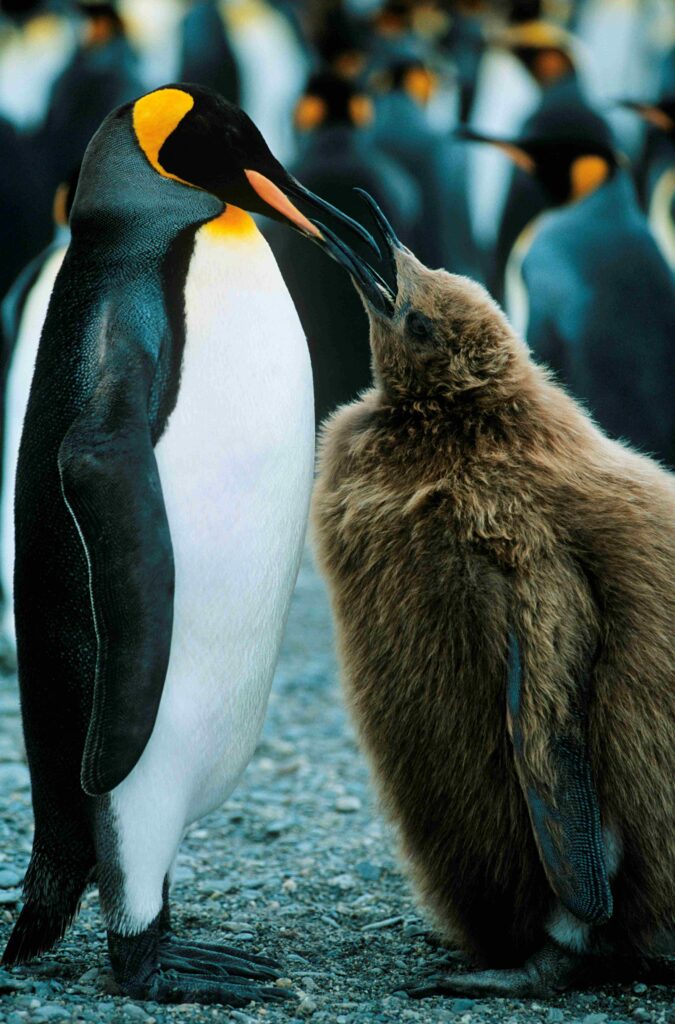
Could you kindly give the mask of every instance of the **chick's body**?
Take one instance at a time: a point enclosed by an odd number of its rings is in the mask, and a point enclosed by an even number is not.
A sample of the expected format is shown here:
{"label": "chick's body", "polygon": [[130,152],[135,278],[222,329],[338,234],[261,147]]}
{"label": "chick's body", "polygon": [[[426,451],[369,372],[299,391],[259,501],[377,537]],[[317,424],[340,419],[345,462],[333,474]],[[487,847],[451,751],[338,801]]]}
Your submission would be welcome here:
{"label": "chick's body", "polygon": [[[550,936],[574,950],[647,948],[674,923],[675,698],[672,649],[675,486],[671,477],[655,463],[604,437],[576,403],[537,366],[483,289],[465,279],[427,270],[406,253],[399,256],[399,299],[391,321],[370,314],[376,386],[359,401],[338,411],[324,428],[312,515],[320,563],[329,581],[347,695],[385,807],[396,822],[418,890],[445,936],[495,968],[520,964]],[[554,802],[564,771],[557,739],[576,731],[587,748],[601,815],[614,908],[608,922],[595,929],[575,919],[556,897],[548,857],[531,822],[535,791]],[[507,690],[509,631],[519,638],[524,682],[517,724],[523,748],[518,759]],[[409,308],[425,310],[436,329],[431,343],[419,344],[402,326]]]}

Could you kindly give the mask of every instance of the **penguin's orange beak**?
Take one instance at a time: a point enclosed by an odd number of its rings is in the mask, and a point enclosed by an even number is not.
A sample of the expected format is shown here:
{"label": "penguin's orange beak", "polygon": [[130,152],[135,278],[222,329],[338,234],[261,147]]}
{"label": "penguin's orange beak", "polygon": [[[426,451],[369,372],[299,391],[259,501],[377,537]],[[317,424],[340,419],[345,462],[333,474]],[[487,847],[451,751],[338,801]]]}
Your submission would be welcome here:
{"label": "penguin's orange beak", "polygon": [[501,150],[506,155],[519,167],[532,175],[536,168],[535,160],[515,141],[495,137],[479,133],[467,128],[461,128],[455,134],[457,138],[467,142],[477,142],[489,144]]}
{"label": "penguin's orange beak", "polygon": [[321,238],[321,234],[318,228],[304,215],[296,207],[278,186],[258,171],[245,169],[244,173],[249,183],[258,196],[269,206],[300,231],[310,236]]}
{"label": "penguin's orange beak", "polygon": [[275,180],[260,171],[246,168],[243,172],[246,189],[250,190],[248,200],[238,205],[236,196],[232,197],[235,204],[289,224],[308,238],[316,242],[333,258],[337,258],[333,247],[327,243],[323,225],[302,213],[295,202],[299,201],[334,218],[355,234],[379,257],[380,250],[372,235],[358,222],[325,200],[310,191],[279,165],[279,173]]}

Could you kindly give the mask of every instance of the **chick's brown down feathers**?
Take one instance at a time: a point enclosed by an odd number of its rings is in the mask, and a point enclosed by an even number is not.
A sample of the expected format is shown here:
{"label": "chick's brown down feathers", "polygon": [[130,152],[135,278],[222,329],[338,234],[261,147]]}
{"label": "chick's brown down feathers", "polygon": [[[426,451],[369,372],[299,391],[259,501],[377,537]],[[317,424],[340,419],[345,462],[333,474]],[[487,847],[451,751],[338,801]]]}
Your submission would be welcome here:
{"label": "chick's brown down feathers", "polygon": [[[442,933],[494,966],[516,965],[540,946],[557,905],[530,822],[525,794],[530,786],[545,794],[555,790],[555,736],[577,729],[579,692],[587,702],[587,745],[604,828],[615,849],[612,918],[597,931],[614,948],[647,949],[675,923],[675,700],[673,651],[675,534],[674,478],[653,461],[602,435],[585,411],[537,365],[483,288],[466,279],[424,268],[410,253],[398,253],[398,297],[393,318],[370,313],[375,388],[336,412],[323,431],[313,509],[314,536],[319,562],[329,582],[346,693],[384,806],[398,826],[402,847],[419,893]],[[521,764],[516,764],[507,711],[508,631],[518,635],[523,667]]]}

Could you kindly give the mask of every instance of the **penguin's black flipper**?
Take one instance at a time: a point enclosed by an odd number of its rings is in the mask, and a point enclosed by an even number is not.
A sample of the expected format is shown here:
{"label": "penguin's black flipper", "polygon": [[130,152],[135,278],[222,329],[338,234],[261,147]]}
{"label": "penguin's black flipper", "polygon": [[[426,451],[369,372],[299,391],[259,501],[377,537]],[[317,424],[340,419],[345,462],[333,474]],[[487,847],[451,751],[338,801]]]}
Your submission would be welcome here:
{"label": "penguin's black flipper", "polygon": [[525,763],[525,749],[528,743],[522,711],[523,667],[519,644],[512,631],[509,636],[507,710],[518,775],[524,790],[537,845],[548,880],[563,905],[580,921],[598,925],[610,920],[613,908],[612,895],[606,866],[600,810],[587,748],[587,714],[580,696],[569,723],[562,726],[552,721],[549,742],[556,777],[543,793],[544,787],[532,778]]}
{"label": "penguin's black flipper", "polygon": [[104,369],[91,399],[66,433],[59,450],[58,461],[64,499],[77,527],[88,560],[90,593],[98,646],[93,705],[82,761],[81,782],[86,793],[96,796],[110,791],[126,777],[141,756],[154,726],[168,664],[173,618],[174,566],[170,533],[148,421],[148,398],[152,368],[148,359],[136,353],[122,366],[118,356],[110,360],[116,364]]}

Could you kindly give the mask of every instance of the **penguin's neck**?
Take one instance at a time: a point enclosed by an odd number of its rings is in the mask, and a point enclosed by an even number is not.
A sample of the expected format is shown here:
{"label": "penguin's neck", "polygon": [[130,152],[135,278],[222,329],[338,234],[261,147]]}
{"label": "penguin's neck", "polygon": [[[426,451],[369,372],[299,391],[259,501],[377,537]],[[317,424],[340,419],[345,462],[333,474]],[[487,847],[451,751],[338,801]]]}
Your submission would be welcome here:
{"label": "penguin's neck", "polygon": [[76,245],[83,244],[110,261],[109,271],[113,274],[117,257],[128,270],[136,263],[154,263],[179,235],[217,217],[223,210],[223,203],[210,193],[161,176],[151,166],[139,147],[128,120],[122,119],[111,124],[105,124],[93,138],[86,152],[71,217],[72,237]]}

